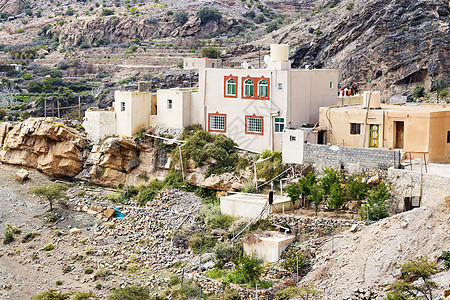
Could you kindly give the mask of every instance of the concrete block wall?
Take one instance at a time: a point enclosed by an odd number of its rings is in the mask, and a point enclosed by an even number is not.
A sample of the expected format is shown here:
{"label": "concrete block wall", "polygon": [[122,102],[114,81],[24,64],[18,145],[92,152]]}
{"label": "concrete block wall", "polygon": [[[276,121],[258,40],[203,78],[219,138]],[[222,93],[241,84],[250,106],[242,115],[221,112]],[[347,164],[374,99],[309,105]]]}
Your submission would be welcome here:
{"label": "concrete block wall", "polygon": [[339,168],[341,164],[349,171],[354,172],[364,169],[387,169],[390,167],[398,166],[400,163],[400,152],[397,150],[393,150],[373,148],[364,148],[322,145],[314,144],[304,144],[304,163],[309,163],[313,164],[315,168],[320,169],[332,167],[335,168]]}

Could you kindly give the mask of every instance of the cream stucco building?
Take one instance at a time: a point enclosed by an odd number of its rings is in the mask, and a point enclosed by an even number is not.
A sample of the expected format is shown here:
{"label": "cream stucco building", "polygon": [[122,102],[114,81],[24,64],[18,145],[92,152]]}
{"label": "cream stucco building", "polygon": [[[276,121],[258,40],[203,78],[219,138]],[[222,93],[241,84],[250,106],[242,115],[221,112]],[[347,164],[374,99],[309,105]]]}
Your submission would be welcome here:
{"label": "cream stucco building", "polygon": [[422,158],[424,154],[429,162],[441,162],[450,163],[450,108],[442,105],[422,104],[387,105],[382,104],[371,109],[366,109],[367,105],[360,105],[337,107],[320,107],[320,125],[328,127],[327,142],[336,145],[356,147],[372,147],[377,148],[400,149],[403,153],[403,157]]}

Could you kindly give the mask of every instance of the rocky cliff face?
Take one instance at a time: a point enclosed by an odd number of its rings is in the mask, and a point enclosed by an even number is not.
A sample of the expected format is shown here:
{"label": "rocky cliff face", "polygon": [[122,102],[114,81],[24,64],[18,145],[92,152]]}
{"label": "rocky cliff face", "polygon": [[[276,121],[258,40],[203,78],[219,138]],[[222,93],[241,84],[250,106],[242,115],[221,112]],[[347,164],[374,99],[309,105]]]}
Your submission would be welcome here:
{"label": "rocky cliff face", "polygon": [[86,142],[83,138],[75,129],[69,128],[49,122],[39,120],[35,121],[26,121],[22,123],[0,123],[0,161],[5,163],[30,167],[37,169],[50,176],[59,177],[69,177],[74,176],[81,171],[83,163],[84,150]]}
{"label": "rocky cliff face", "polygon": [[144,16],[137,17],[111,16],[113,17],[100,18],[88,20],[79,20],[65,24],[62,28],[56,28],[48,32],[49,35],[59,34],[61,38],[60,41],[62,46],[72,45],[77,47],[83,43],[93,44],[101,39],[106,38],[117,43],[127,42],[132,41],[138,38],[145,40],[155,36],[164,37],[196,37],[205,36],[220,31],[226,31],[238,24],[238,21],[228,16],[223,16],[220,22],[210,22],[206,24],[202,24],[199,18],[191,16],[186,24],[179,26],[168,17],[164,17],[160,19],[155,19]]}
{"label": "rocky cliff face", "polygon": [[378,89],[384,92],[384,96],[396,93],[402,93],[419,84],[429,88],[432,81],[441,78],[450,79],[450,66],[449,2],[440,0],[420,1],[402,0],[398,1],[380,0],[369,1],[357,0],[351,8],[349,1],[341,1],[333,8],[325,6],[308,15],[304,15],[292,24],[270,34],[253,44],[248,51],[253,51],[259,47],[267,47],[271,43],[290,43],[293,48],[291,58],[295,67],[312,65],[316,68],[335,68],[340,70],[339,81],[342,87],[347,87],[353,83],[358,82],[366,88]]}
{"label": "rocky cliff face", "polygon": [[12,15],[16,15],[17,14],[21,11],[23,6],[24,6],[25,2],[24,0],[0,0],[0,11],[2,12],[6,12]]}

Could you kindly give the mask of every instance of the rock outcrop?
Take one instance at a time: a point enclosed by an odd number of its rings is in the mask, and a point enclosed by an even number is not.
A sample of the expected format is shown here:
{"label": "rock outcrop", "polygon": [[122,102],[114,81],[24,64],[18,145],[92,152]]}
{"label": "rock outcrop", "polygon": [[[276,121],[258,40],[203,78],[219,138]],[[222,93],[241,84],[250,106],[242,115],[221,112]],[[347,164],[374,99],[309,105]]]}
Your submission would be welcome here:
{"label": "rock outcrop", "polygon": [[25,3],[25,1],[23,0],[0,0],[0,11],[8,13],[12,15],[16,15],[16,14],[20,13]]}
{"label": "rock outcrop", "polygon": [[[350,2],[344,1],[332,1],[335,7],[331,6],[330,1],[322,1],[311,14],[302,16],[295,22],[265,36],[261,39],[251,43],[253,52],[257,53],[256,49],[267,49],[270,43],[289,43],[293,49],[290,56],[294,67],[314,66],[316,68],[334,68],[340,70],[339,81],[341,87],[348,87],[354,83],[359,83],[361,88],[382,90],[386,99],[393,94],[399,94],[412,90],[417,84],[429,89],[432,81],[441,78],[450,79],[450,51],[449,16],[450,11],[448,1],[436,0],[427,1],[423,0],[417,1],[402,0],[398,1],[378,0],[371,1],[355,0],[353,6],[348,6]],[[258,57],[254,55],[243,59],[257,61]]]}
{"label": "rock outcrop", "polygon": [[50,121],[38,120],[33,121],[29,120],[20,123],[0,123],[0,161],[5,163],[30,167],[37,169],[50,176],[59,177],[70,177],[74,176],[81,171],[83,163],[83,157],[85,150],[85,140],[75,129],[66,127],[62,124],[57,124]]}
{"label": "rock outcrop", "polygon": [[77,20],[66,24],[60,28],[55,28],[47,32],[47,35],[52,36],[57,34],[61,37],[65,37],[60,39],[61,47],[69,45],[78,46],[83,43],[92,44],[103,44],[111,42],[118,43],[133,41],[138,38],[144,41],[157,36],[166,37],[197,37],[209,35],[221,31],[228,31],[234,26],[239,24],[238,20],[224,15],[219,22],[209,22],[206,24],[202,24],[199,18],[191,16],[188,22],[181,26],[172,20],[151,18],[143,16],[137,17],[119,16],[109,16],[111,17],[83,20]]}
{"label": "rock outcrop", "polygon": [[115,187],[119,185],[133,185],[144,184],[154,178],[162,179],[167,175],[170,163],[166,159],[166,155],[163,149],[159,149],[152,140],[145,141],[145,143],[139,143],[131,139],[119,138],[109,138],[100,145],[94,145],[92,149],[84,163],[83,171],[75,177],[77,178],[101,185]]}

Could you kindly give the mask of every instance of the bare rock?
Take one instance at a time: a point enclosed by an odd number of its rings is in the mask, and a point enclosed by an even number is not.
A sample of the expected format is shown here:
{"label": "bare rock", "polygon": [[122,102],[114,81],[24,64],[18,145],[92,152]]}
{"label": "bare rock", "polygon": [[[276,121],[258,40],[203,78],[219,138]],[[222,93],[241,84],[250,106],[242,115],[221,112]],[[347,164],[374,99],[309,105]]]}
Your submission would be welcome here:
{"label": "bare rock", "polygon": [[24,169],[20,169],[15,175],[16,180],[20,181],[21,182],[22,182],[28,178],[29,177],[29,173],[28,171]]}

